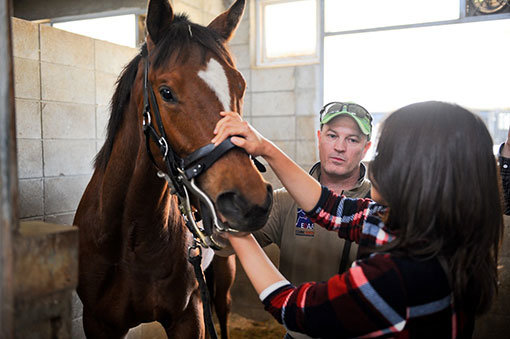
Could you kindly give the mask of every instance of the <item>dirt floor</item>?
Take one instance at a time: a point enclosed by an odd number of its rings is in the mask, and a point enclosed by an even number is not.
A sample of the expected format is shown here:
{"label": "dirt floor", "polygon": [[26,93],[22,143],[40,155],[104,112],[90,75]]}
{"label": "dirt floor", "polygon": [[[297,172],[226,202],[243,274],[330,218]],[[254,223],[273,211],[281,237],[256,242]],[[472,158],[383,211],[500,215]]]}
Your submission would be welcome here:
{"label": "dirt floor", "polygon": [[[229,322],[229,329],[230,339],[282,339],[286,333],[283,327],[272,318],[266,321],[258,321],[246,318],[236,313],[232,313]],[[135,328],[131,329],[125,339],[168,339],[163,328],[158,322],[152,322],[143,324]],[[216,328],[218,335],[220,335],[219,327],[216,320],[215,322]]]}
{"label": "dirt floor", "polygon": [[229,328],[230,339],[253,339],[257,338],[272,339],[280,339],[284,337],[285,331],[281,325],[273,319],[267,321],[261,322],[245,318],[240,315],[234,313],[230,315]]}

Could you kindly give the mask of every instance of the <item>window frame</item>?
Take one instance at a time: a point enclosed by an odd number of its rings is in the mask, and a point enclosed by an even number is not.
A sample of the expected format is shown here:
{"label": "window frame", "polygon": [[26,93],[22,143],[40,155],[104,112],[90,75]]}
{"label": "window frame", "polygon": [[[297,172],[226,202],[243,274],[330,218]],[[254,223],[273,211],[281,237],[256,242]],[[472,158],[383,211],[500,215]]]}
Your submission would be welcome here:
{"label": "window frame", "polygon": [[300,0],[251,0],[251,11],[254,17],[250,21],[252,25],[251,28],[251,43],[255,54],[252,59],[252,67],[257,68],[279,67],[292,66],[314,64],[318,64],[321,60],[321,47],[323,36],[322,20],[323,6],[323,0],[314,0],[316,5],[316,35],[315,52],[311,54],[286,57],[268,57],[266,51],[266,46],[263,38],[265,30],[264,19],[263,15],[265,6],[275,4],[279,4],[295,2]]}

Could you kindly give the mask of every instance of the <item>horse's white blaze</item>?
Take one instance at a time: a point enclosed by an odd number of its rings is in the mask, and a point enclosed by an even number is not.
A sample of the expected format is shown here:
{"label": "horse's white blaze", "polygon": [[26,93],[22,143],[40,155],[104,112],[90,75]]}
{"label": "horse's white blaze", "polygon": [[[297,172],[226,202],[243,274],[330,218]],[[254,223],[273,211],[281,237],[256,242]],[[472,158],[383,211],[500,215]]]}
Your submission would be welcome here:
{"label": "horse's white blaze", "polygon": [[219,62],[212,58],[208,62],[206,69],[198,72],[198,76],[204,80],[210,88],[214,91],[223,107],[223,111],[230,111],[230,103],[231,101],[230,96],[229,85],[227,77],[225,72],[223,68]]}

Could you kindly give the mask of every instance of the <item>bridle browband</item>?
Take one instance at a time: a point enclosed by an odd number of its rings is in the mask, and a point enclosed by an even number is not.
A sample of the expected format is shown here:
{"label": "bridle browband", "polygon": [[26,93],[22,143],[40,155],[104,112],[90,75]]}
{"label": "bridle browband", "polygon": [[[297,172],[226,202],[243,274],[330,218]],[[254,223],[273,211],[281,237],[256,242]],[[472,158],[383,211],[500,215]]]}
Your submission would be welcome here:
{"label": "bridle browband", "polygon": [[[143,131],[146,137],[146,146],[150,159],[158,169],[158,176],[165,179],[171,187],[171,194],[177,194],[179,202],[179,207],[187,226],[192,233],[196,241],[203,247],[211,247],[215,249],[223,248],[212,236],[215,229],[221,232],[238,232],[219,221],[213,204],[209,197],[195,183],[195,178],[203,173],[225,154],[234,148],[241,149],[232,143],[229,137],[215,148],[214,144],[208,144],[196,150],[184,158],[180,158],[172,148],[167,139],[162,119],[154,92],[148,79],[149,67],[148,55],[141,53],[144,58],[143,101]],[[190,193],[198,199],[202,206],[208,209],[207,215],[212,220],[203,222],[205,227],[198,225],[195,219],[190,201]],[[158,145],[163,159],[167,167],[166,171],[159,169],[150,148],[150,138]],[[264,166],[258,161],[252,157],[256,167],[260,172],[265,172]],[[151,105],[156,122],[157,130],[151,119]]]}

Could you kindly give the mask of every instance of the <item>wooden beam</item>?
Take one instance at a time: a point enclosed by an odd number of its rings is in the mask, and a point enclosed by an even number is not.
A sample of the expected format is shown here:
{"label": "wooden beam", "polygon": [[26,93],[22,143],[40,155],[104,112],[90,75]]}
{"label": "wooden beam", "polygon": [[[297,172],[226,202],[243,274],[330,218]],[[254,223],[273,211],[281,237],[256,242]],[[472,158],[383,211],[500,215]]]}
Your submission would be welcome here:
{"label": "wooden beam", "polygon": [[11,27],[12,4],[10,0],[0,0],[0,337],[10,339],[14,337],[13,271],[12,242],[12,237],[17,228],[17,198],[18,188],[15,129],[14,96],[13,65]]}

